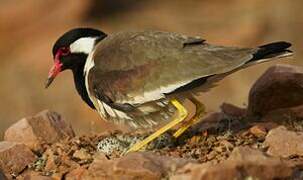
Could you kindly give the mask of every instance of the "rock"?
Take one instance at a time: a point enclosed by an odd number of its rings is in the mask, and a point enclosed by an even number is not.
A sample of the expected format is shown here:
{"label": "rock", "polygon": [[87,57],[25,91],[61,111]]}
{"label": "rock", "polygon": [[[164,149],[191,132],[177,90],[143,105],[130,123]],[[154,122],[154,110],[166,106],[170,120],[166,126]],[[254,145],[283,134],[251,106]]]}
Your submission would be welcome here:
{"label": "rock", "polygon": [[221,140],[220,143],[223,147],[225,147],[227,151],[229,151],[233,149],[234,147],[234,145],[228,141],[226,140]]}
{"label": "rock", "polygon": [[39,173],[40,172],[32,171],[28,171],[24,173],[21,173],[23,174],[19,176],[18,175],[17,180],[53,180],[53,178],[49,176],[44,176]]}
{"label": "rock", "polygon": [[81,166],[77,163],[78,162],[73,161],[69,155],[62,151],[58,148],[57,150],[47,149],[43,155],[44,156],[42,156],[45,161],[45,163],[44,168],[43,166],[44,171],[49,172],[56,173],[56,176],[59,177],[64,176],[62,175],[70,171],[79,167]]}
{"label": "rock", "polygon": [[133,178],[140,179],[161,179],[162,173],[164,175],[165,171],[161,166],[161,165],[142,154],[133,153],[131,154],[122,158],[114,163],[114,168],[113,166],[115,176],[119,177],[119,179]]}
{"label": "rock", "polygon": [[89,171],[85,168],[81,167],[78,168],[77,168],[68,173],[65,177],[66,180],[81,180],[84,174],[89,172],[86,171]]}
{"label": "rock", "polygon": [[23,143],[32,149],[32,150],[37,151],[41,149],[43,143],[53,143],[62,140],[66,138],[74,137],[75,135],[73,130],[70,125],[66,123],[60,115],[54,112],[47,110],[41,112],[35,116],[22,119],[16,123],[6,130],[4,137],[5,140],[8,141]]}
{"label": "rock", "polygon": [[81,160],[87,160],[92,158],[90,154],[88,153],[87,152],[85,149],[81,148],[80,150],[76,150],[73,155],[73,157]]}
{"label": "rock", "polygon": [[237,107],[237,106],[227,103],[223,103],[220,107],[223,113],[224,113],[230,116],[235,117],[245,117],[246,115],[246,109]]}
{"label": "rock", "polygon": [[43,154],[45,157],[46,161],[44,167],[45,170],[50,172],[52,171],[56,171],[58,169],[58,165],[57,165],[61,160],[60,156],[56,155],[55,154],[51,149],[47,149],[45,153]]}
{"label": "rock", "polygon": [[[283,161],[279,158],[270,157],[268,156],[264,153],[256,149],[252,149],[252,148],[246,146],[244,147],[238,147],[234,149],[230,156],[227,160],[227,164],[233,165],[234,163],[234,168],[241,167],[245,170],[242,171],[247,173],[246,176],[257,177],[257,179],[282,179],[290,177],[293,175],[294,171],[289,164]],[[259,170],[262,169],[262,171]]]}
{"label": "rock", "polygon": [[264,126],[256,125],[254,126],[252,126],[249,130],[250,133],[252,134],[256,137],[265,137],[267,133],[267,131],[265,127]]}
{"label": "rock", "polygon": [[245,179],[250,177],[253,179],[284,179],[292,177],[293,173],[293,169],[286,163],[282,161],[278,158],[268,157],[263,153],[257,150],[246,147],[236,147],[233,151],[228,159],[218,164],[206,163],[202,164],[198,164],[190,163],[179,169],[177,171],[170,179],[175,180],[179,180],[186,179],[191,180],[201,179],[224,180]]}
{"label": "rock", "polygon": [[269,68],[254,84],[249,93],[248,114],[251,116],[262,116],[266,114],[271,111],[282,108],[294,107],[303,104],[303,70],[299,67],[287,65],[277,65]]}
{"label": "rock", "polygon": [[249,133],[253,134],[256,137],[265,137],[270,130],[279,126],[279,125],[274,122],[261,122],[257,123],[254,123],[252,127],[249,129]]}
{"label": "rock", "polygon": [[303,119],[303,105],[298,106],[289,108],[286,108],[274,110],[268,113],[264,116],[262,117],[261,121],[268,121],[281,122],[285,122],[285,120],[290,120]]}
{"label": "rock", "polygon": [[144,179],[160,179],[166,175],[168,171],[173,171],[191,161],[180,158],[176,158],[160,156],[154,154],[149,152],[137,152],[135,153],[131,153],[125,156],[118,159],[109,160],[105,157],[101,155],[101,156],[95,159],[88,169],[88,171],[84,173],[81,177],[83,179]]}
{"label": "rock", "polygon": [[0,169],[0,180],[7,180],[8,179],[4,173],[2,169]]}
{"label": "rock", "polygon": [[23,144],[21,144],[13,142],[2,141],[1,143],[0,141],[0,167],[5,173],[12,174],[16,175],[25,169],[29,164],[34,162],[36,159],[35,155],[34,155],[28,147]]}
{"label": "rock", "polygon": [[215,113],[210,113],[208,114],[200,121],[193,126],[193,132],[204,132],[208,130],[215,129],[219,128],[218,127],[218,124],[221,120],[225,118],[225,114],[222,112],[213,112]]}
{"label": "rock", "polygon": [[303,156],[303,146],[302,142],[303,138],[303,132],[295,132],[287,130],[284,126],[280,126],[270,131],[269,132],[266,137],[264,144],[269,147],[268,148],[267,153],[273,156],[277,156],[288,157],[294,155],[296,155]]}

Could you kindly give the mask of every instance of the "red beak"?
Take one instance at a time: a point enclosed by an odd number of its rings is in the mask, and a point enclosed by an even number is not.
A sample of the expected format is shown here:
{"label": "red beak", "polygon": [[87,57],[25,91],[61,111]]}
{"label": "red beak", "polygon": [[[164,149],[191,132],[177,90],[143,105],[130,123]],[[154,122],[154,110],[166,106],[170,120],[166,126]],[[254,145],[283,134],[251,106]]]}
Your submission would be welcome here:
{"label": "red beak", "polygon": [[62,68],[62,64],[59,60],[59,58],[57,58],[57,55],[54,62],[54,64],[50,70],[49,73],[48,78],[45,85],[45,88],[48,88],[49,86],[53,81],[57,75],[61,72]]}

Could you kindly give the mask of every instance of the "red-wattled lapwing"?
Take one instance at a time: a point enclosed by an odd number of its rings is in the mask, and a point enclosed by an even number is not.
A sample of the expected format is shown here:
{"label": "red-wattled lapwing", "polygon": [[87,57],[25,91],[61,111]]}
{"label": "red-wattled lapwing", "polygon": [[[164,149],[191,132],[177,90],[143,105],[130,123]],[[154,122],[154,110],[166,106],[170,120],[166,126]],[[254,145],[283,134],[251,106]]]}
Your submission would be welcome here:
{"label": "red-wattled lapwing", "polygon": [[[287,49],[292,45],[286,42],[276,42],[254,48],[227,47],[209,44],[199,37],[191,37],[175,33],[156,31],[142,31],[124,32],[108,35],[98,30],[89,28],[77,28],[67,32],[57,40],[53,47],[54,64],[50,71],[46,85],[47,88],[59,73],[67,69],[72,69],[76,88],[81,97],[91,108],[96,109],[102,118],[114,122],[127,124],[133,127],[151,127],[162,121],[171,119],[177,110],[177,116],[163,127],[142,141],[131,147],[128,151],[136,151],[177,124],[181,123],[180,127],[173,136],[178,137],[204,114],[204,105],[192,96],[198,92],[206,91],[213,87],[214,83],[231,73],[249,66],[274,59],[292,55],[291,51]],[[182,103],[184,99],[189,99],[196,107],[196,112],[191,120],[182,122],[188,114]]]}

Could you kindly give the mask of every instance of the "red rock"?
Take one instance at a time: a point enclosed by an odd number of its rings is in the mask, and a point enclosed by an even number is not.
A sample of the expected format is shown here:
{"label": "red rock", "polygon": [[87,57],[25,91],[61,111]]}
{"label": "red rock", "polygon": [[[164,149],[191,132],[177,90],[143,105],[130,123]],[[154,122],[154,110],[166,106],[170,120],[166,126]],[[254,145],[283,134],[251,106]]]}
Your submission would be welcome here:
{"label": "red rock", "polygon": [[2,141],[1,143],[0,141],[0,168],[6,173],[10,174],[14,174],[16,175],[25,169],[27,165],[34,162],[36,159],[35,155],[34,155],[28,147],[23,144],[21,144],[13,142]]}
{"label": "red rock", "polygon": [[230,116],[237,117],[245,117],[246,115],[246,109],[237,107],[237,106],[227,103],[223,103],[220,107],[223,113],[224,113]]}
{"label": "red rock", "polygon": [[179,158],[165,157],[156,155],[152,153],[146,152],[137,152],[135,153],[131,153],[125,156],[118,159],[109,160],[102,156],[95,158],[94,162],[90,166],[87,171],[82,176],[83,179],[144,179],[150,180],[156,179],[160,179],[166,175],[170,170],[174,170],[182,166],[191,160],[187,160]]}
{"label": "red rock", "polygon": [[294,170],[286,163],[282,161],[278,158],[268,157],[263,153],[257,150],[246,147],[239,147],[235,148],[229,158],[221,163],[217,164],[206,163],[202,164],[196,164],[190,163],[179,169],[177,171],[170,179],[175,180],[181,180],[185,179],[189,180],[204,179],[221,180],[225,180],[244,179],[250,177],[254,179],[285,179],[290,178],[293,174]]}
{"label": "red rock", "polygon": [[35,116],[22,119],[16,123],[6,130],[4,137],[5,140],[8,141],[23,143],[29,147],[33,150],[36,151],[40,150],[43,143],[53,143],[62,140],[66,138],[74,137],[74,132],[70,125],[66,123],[60,115],[54,112],[47,110],[41,112]]}
{"label": "red rock", "polygon": [[269,112],[277,109],[297,106],[303,104],[303,70],[299,67],[287,65],[275,65],[277,66],[270,67],[254,84],[250,91],[249,96],[248,110],[248,114],[252,116],[255,115],[259,115],[263,116]]}
{"label": "red rock", "polygon": [[303,156],[303,146],[302,142],[303,138],[303,132],[295,132],[287,130],[284,126],[279,126],[279,127],[272,130],[267,134],[264,144],[268,146],[268,148],[267,153],[273,156],[277,156],[288,157],[292,155],[296,155]]}

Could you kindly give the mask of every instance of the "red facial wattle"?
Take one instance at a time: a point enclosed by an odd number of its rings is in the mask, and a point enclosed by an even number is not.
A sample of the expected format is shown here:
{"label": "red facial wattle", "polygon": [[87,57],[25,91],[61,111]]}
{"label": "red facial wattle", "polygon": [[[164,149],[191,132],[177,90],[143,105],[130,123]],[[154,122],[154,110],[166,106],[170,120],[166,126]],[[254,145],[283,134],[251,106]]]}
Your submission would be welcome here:
{"label": "red facial wattle", "polygon": [[46,88],[51,84],[57,75],[61,72],[63,64],[60,62],[60,58],[65,52],[60,49],[59,49],[55,56],[54,63],[54,64],[50,70],[48,76],[48,78],[46,82],[45,87]]}

